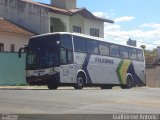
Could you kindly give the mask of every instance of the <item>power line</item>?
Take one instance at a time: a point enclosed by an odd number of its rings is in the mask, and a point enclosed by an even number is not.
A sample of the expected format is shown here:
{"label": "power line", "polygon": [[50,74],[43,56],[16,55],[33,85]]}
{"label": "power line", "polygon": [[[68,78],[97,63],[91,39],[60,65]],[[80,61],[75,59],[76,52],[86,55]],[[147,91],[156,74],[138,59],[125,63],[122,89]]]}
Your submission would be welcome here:
{"label": "power line", "polygon": [[[160,44],[156,44],[148,42],[141,41],[137,40],[134,40],[140,43],[151,44],[149,45],[159,46]],[[125,38],[120,36],[108,34],[106,33],[103,34],[114,37],[123,39],[128,40],[129,40],[129,38]],[[132,39],[131,38],[131,40],[132,40]]]}
{"label": "power line", "polygon": [[120,36],[108,34],[106,33],[103,34],[106,35],[114,37],[123,39],[128,40],[130,38],[125,38]]}

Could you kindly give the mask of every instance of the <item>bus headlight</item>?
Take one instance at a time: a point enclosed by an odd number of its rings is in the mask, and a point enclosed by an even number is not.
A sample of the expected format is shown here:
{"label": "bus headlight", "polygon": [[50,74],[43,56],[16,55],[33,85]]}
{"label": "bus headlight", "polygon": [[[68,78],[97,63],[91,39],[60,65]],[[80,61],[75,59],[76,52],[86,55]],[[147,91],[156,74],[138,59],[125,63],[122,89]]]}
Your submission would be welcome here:
{"label": "bus headlight", "polygon": [[54,68],[50,68],[50,70],[48,71],[53,72],[54,70]]}
{"label": "bus headlight", "polygon": [[26,75],[29,75],[31,73],[28,71],[26,71]]}

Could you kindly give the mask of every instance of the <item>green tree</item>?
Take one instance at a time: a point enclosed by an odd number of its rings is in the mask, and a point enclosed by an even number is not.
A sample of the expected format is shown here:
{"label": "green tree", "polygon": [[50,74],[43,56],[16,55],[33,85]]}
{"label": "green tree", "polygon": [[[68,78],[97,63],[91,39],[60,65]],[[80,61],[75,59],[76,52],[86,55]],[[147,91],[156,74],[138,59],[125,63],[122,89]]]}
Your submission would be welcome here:
{"label": "green tree", "polygon": [[146,49],[146,46],[144,45],[139,46],[143,49],[145,58],[146,64],[150,64],[154,62],[157,56],[157,52],[155,48],[153,49]]}
{"label": "green tree", "polygon": [[145,52],[146,48],[146,45],[142,45],[140,46]]}
{"label": "green tree", "polygon": [[145,55],[147,54],[146,45],[142,45],[140,46],[143,50]]}

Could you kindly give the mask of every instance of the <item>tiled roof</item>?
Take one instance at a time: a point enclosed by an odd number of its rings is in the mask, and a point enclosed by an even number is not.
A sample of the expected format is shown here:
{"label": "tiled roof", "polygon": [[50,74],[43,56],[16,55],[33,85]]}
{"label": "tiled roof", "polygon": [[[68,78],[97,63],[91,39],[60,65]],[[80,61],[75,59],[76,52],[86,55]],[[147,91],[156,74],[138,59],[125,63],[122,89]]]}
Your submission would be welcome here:
{"label": "tiled roof", "polygon": [[110,23],[114,23],[114,21],[107,19],[98,17],[94,15],[89,11],[85,8],[76,8],[68,11],[72,12],[73,15],[78,13],[85,17],[86,18],[98,21],[106,22]]}
{"label": "tiled roof", "polygon": [[40,6],[44,7],[49,9],[50,12],[54,12],[55,13],[67,15],[72,16],[79,13],[80,14],[84,17],[90,19],[103,22],[114,23],[114,21],[108,19],[102,18],[97,17],[90,12],[85,8],[77,8],[69,10],[64,9],[53,6],[49,4],[40,3],[38,2],[34,2],[30,0],[21,0],[25,2],[26,2]]}
{"label": "tiled roof", "polygon": [[71,14],[68,10],[59,8],[57,7],[55,7],[51,5],[38,2],[36,2],[29,0],[20,0],[31,4],[32,4],[44,7],[49,9],[50,12],[53,12],[67,15],[71,15],[72,13]]}
{"label": "tiled roof", "polygon": [[26,35],[33,36],[34,34],[16,25],[2,18],[0,18],[0,32],[8,32],[17,34],[21,34]]}

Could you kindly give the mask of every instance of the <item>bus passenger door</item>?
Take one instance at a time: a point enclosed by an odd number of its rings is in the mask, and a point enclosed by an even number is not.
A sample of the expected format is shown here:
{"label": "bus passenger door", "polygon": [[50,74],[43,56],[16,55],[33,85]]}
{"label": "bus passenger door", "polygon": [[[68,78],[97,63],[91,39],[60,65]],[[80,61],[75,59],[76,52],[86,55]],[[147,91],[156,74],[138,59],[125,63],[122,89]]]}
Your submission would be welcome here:
{"label": "bus passenger door", "polygon": [[67,65],[64,65],[60,67],[60,82],[63,83],[74,83],[75,79],[75,70],[73,65],[71,64]]}
{"label": "bus passenger door", "polygon": [[60,82],[63,83],[73,83],[74,79],[74,77],[73,77],[75,73],[74,74],[75,69],[74,71],[73,60],[73,51],[65,48],[61,48],[60,53],[60,65],[61,63],[60,68]]}

